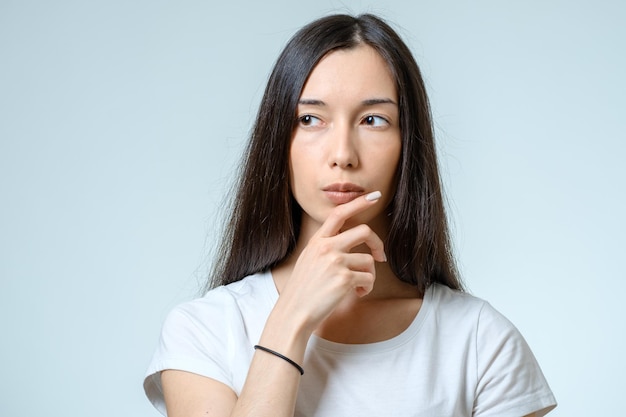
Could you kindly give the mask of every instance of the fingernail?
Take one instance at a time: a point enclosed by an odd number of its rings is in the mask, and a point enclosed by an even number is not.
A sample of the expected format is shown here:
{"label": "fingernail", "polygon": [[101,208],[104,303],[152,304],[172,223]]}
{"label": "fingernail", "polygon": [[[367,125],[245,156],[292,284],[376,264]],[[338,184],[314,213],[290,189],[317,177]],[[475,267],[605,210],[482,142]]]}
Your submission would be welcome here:
{"label": "fingernail", "polygon": [[369,201],[373,201],[379,199],[382,195],[380,191],[375,191],[370,193],[365,196],[365,199]]}

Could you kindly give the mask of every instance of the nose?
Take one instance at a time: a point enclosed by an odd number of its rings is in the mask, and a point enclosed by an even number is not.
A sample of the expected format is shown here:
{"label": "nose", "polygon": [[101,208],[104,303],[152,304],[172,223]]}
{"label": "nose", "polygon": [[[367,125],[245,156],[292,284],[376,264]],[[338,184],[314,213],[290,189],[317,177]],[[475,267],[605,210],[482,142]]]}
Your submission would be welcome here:
{"label": "nose", "polygon": [[328,139],[328,163],[331,168],[337,167],[342,169],[351,168],[357,168],[359,161],[356,145],[356,133],[348,126],[336,126],[332,131],[332,132]]}

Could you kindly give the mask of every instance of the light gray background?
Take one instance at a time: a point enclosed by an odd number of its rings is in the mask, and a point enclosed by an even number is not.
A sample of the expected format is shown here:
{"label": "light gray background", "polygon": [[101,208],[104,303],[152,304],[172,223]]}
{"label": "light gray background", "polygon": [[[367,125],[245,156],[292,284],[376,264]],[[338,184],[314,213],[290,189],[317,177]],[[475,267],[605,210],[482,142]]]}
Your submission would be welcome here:
{"label": "light gray background", "polygon": [[560,403],[553,416],[616,416],[623,412],[622,399],[626,372],[624,243],[625,177],[626,3],[618,1],[320,1],[304,3],[282,0],[266,2],[154,1],[0,1],[0,366],[0,416],[157,416],[141,392],[143,375],[157,342],[161,322],[172,305],[195,296],[210,264],[208,254],[215,243],[219,209],[273,61],[288,38],[304,23],[332,11],[377,12],[395,24],[420,61],[431,96],[460,267],[472,293],[489,300],[520,328],[537,356]]}

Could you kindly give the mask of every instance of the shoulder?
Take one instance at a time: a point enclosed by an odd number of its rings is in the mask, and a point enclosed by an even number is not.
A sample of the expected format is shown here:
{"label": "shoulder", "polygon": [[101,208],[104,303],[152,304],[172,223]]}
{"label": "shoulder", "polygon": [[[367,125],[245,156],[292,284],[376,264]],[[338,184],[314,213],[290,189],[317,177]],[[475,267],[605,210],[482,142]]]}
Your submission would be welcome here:
{"label": "shoulder", "polygon": [[493,416],[525,415],[534,412],[543,415],[555,406],[556,402],[541,370],[528,344],[513,323],[486,301],[470,294],[450,289],[440,285],[434,285],[432,289],[433,309],[438,316],[446,317],[447,329],[457,337],[463,334],[473,353],[468,370],[474,375],[472,379],[476,381],[475,389],[474,416]]}
{"label": "shoulder", "polygon": [[192,326],[197,330],[210,328],[214,331],[220,328],[228,328],[228,321],[245,320],[248,313],[254,311],[260,313],[272,305],[273,300],[269,286],[272,285],[270,273],[259,273],[247,277],[237,282],[228,285],[215,288],[207,292],[204,296],[178,305],[169,313],[164,324],[164,329],[169,327],[180,329],[181,325]]}
{"label": "shoulder", "polygon": [[435,314],[446,316],[449,319],[475,323],[477,325],[483,321],[496,322],[500,325],[507,327],[512,325],[507,319],[488,302],[483,299],[462,291],[452,289],[446,286],[439,284],[433,284],[429,289],[427,293],[434,310]]}
{"label": "shoulder", "polygon": [[521,334],[512,322],[485,300],[465,292],[454,290],[442,285],[436,284],[431,287],[432,310],[444,322],[452,325],[456,334],[461,334],[465,333],[474,340],[479,357],[488,351],[488,347],[499,351],[504,345],[524,351],[530,352]]}
{"label": "shoulder", "polygon": [[164,413],[164,401],[162,395],[160,372],[166,369],[180,370],[211,378],[223,383],[232,388],[236,393],[241,390],[253,352],[251,340],[257,340],[267,316],[273,305],[273,281],[269,273],[260,273],[245,278],[238,282],[210,290],[202,297],[180,304],[170,311],[162,327],[160,339],[148,369],[144,383],[146,393],[155,406]]}

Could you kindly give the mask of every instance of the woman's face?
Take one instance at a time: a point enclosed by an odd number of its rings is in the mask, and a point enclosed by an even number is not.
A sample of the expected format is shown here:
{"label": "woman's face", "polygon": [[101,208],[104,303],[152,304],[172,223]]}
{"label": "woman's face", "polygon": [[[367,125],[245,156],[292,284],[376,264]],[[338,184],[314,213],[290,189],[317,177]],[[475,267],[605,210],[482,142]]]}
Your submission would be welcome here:
{"label": "woman's face", "polygon": [[302,217],[303,227],[321,225],[335,206],[348,202],[360,195],[375,191],[382,192],[382,199],[371,208],[351,220],[352,224],[369,223],[376,219],[383,219],[385,211],[395,192],[395,175],[401,153],[401,134],[399,124],[398,96],[393,77],[384,59],[370,46],[360,45],[355,48],[334,51],[323,58],[313,70],[304,87],[297,109],[298,121],[292,137],[290,152],[290,183],[293,196],[303,210]]}

